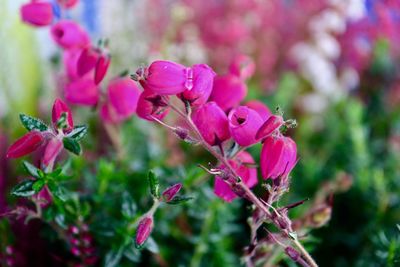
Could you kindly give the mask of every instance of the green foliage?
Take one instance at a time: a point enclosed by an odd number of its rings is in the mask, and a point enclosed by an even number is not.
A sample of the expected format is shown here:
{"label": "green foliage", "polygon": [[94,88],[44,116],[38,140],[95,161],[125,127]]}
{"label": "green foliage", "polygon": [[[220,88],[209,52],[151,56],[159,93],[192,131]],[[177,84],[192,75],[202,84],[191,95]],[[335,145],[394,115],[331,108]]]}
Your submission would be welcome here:
{"label": "green foliage", "polygon": [[23,125],[28,131],[37,130],[42,132],[48,130],[48,126],[42,121],[41,120],[24,114],[20,114],[20,120]]}

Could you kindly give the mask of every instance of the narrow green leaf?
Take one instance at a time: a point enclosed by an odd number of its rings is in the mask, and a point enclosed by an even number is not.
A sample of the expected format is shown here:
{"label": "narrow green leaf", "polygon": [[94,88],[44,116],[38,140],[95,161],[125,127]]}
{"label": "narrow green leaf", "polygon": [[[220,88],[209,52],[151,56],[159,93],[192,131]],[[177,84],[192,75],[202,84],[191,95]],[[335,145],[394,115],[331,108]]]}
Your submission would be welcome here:
{"label": "narrow green leaf", "polygon": [[58,129],[64,129],[68,127],[67,122],[67,113],[65,112],[63,112],[58,120],[56,124]]}
{"label": "narrow green leaf", "polygon": [[70,137],[65,137],[64,136],[63,141],[64,148],[77,155],[80,155],[81,153],[81,147],[79,143],[74,139]]}
{"label": "narrow green leaf", "polygon": [[160,199],[159,185],[159,181],[154,172],[153,171],[149,171],[148,176],[149,181],[150,191],[153,196],[154,197],[158,199],[159,197]]}
{"label": "narrow green leaf", "polygon": [[72,138],[76,141],[79,141],[84,138],[88,131],[88,129],[86,125],[77,125],[79,126],[75,126],[71,132],[66,136]]}
{"label": "narrow green leaf", "polygon": [[182,204],[187,202],[193,199],[193,197],[181,196],[175,196],[173,199],[168,202],[165,203],[172,205],[181,204]]}
{"label": "narrow green leaf", "polygon": [[32,188],[35,192],[36,193],[37,193],[44,187],[45,183],[46,182],[42,179],[38,179],[40,180],[35,181],[32,186]]}
{"label": "narrow green leaf", "polygon": [[126,191],[122,193],[122,205],[121,209],[122,215],[126,218],[132,218],[134,217],[136,213],[137,207],[135,203],[130,194]]}
{"label": "narrow green leaf", "polygon": [[32,164],[26,161],[23,161],[23,165],[25,169],[28,173],[29,174],[36,178],[43,178],[44,176],[44,172],[39,169]]}
{"label": "narrow green leaf", "polygon": [[64,202],[68,199],[68,193],[64,187],[60,186],[60,185],[53,182],[49,182],[48,185],[48,187],[52,194],[59,199]]}
{"label": "narrow green leaf", "polygon": [[25,180],[17,185],[12,189],[11,194],[16,196],[23,197],[28,197],[33,195],[36,193],[34,189],[33,188],[33,184],[36,182],[32,180]]}
{"label": "narrow green leaf", "polygon": [[29,116],[24,114],[20,114],[20,119],[25,128],[29,131],[36,130],[43,132],[44,131],[48,130],[48,126],[42,121],[40,119]]}

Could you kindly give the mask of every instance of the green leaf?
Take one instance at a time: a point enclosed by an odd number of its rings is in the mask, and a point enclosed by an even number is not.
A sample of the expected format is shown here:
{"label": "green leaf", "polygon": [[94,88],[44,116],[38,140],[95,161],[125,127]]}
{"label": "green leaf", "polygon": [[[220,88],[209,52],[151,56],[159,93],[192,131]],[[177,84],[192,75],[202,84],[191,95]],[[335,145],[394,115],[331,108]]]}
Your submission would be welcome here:
{"label": "green leaf", "polygon": [[86,125],[77,125],[79,126],[75,126],[71,132],[66,136],[72,138],[76,141],[79,141],[84,138],[88,131],[88,129]]}
{"label": "green leaf", "polygon": [[24,114],[20,114],[20,119],[25,128],[29,131],[36,130],[43,132],[44,131],[48,130],[48,126],[42,121],[40,119],[29,116]]}
{"label": "green leaf", "polygon": [[122,196],[122,205],[121,209],[122,215],[126,218],[132,218],[134,217],[136,213],[137,207],[131,196],[128,192],[125,191]]}
{"label": "green leaf", "polygon": [[158,199],[159,197],[160,199],[159,185],[159,181],[154,172],[153,171],[149,171],[148,176],[149,181],[150,191],[153,196],[154,197]]}
{"label": "green leaf", "polygon": [[65,188],[53,182],[49,182],[48,185],[48,187],[52,194],[63,202],[65,202],[68,198],[68,193]]}
{"label": "green leaf", "polygon": [[63,141],[64,148],[77,155],[80,155],[81,153],[81,147],[79,143],[74,139],[70,137],[65,137],[64,136]]}
{"label": "green leaf", "polygon": [[58,129],[64,129],[68,127],[67,122],[67,115],[69,115],[65,112],[63,112],[58,120],[56,124]]}
{"label": "green leaf", "polygon": [[44,187],[45,183],[46,182],[42,179],[38,179],[40,180],[35,181],[33,185],[32,184],[32,188],[35,192],[36,193],[37,193]]}
{"label": "green leaf", "polygon": [[115,250],[115,249],[108,252],[105,256],[105,260],[104,266],[111,267],[113,267],[118,266],[121,259],[124,251],[124,247],[121,247],[117,250]]}
{"label": "green leaf", "polygon": [[12,195],[22,197],[28,197],[33,195],[36,193],[34,189],[33,188],[33,184],[36,182],[32,180],[25,180],[14,187],[11,192]]}
{"label": "green leaf", "polygon": [[43,178],[44,176],[44,175],[43,171],[39,169],[32,164],[26,161],[23,161],[23,165],[26,171],[31,175],[36,178]]}
{"label": "green leaf", "polygon": [[173,199],[168,202],[165,203],[172,205],[181,204],[182,204],[187,202],[193,199],[193,197],[181,196],[175,196]]}

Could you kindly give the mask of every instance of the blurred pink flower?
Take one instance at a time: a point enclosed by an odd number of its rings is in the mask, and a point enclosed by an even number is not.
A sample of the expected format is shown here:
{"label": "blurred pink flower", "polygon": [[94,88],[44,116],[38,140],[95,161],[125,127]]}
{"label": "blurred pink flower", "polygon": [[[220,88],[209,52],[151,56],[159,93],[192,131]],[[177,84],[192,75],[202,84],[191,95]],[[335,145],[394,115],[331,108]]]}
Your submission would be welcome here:
{"label": "blurred pink flower", "polygon": [[81,48],[86,47],[90,45],[90,39],[87,33],[79,25],[72,21],[68,20],[62,20],[54,24],[51,28],[51,35],[54,41],[60,46],[65,49],[77,48]]}
{"label": "blurred pink flower", "polygon": [[73,81],[67,84],[64,89],[65,99],[70,102],[74,104],[80,105],[93,106],[97,104],[99,97],[99,88],[95,84],[93,80],[85,78],[79,80]]}
{"label": "blurred pink flower", "polygon": [[242,100],[246,97],[247,93],[247,87],[242,79],[232,74],[227,74],[223,76],[216,76],[214,80],[214,84],[212,92],[210,98],[211,101],[215,101],[224,111],[228,110],[239,105]]}
{"label": "blurred pink flower", "polygon": [[53,21],[53,10],[52,5],[50,2],[42,1],[31,1],[31,2],[23,5],[20,9],[20,14],[23,22],[27,23],[34,26],[46,26],[50,25]]}
{"label": "blurred pink flower", "polygon": [[169,111],[168,102],[169,96],[162,96],[153,92],[150,89],[146,88],[141,94],[138,101],[137,106],[136,112],[139,117],[151,121],[155,120],[151,117],[154,117],[161,120],[167,115]]}

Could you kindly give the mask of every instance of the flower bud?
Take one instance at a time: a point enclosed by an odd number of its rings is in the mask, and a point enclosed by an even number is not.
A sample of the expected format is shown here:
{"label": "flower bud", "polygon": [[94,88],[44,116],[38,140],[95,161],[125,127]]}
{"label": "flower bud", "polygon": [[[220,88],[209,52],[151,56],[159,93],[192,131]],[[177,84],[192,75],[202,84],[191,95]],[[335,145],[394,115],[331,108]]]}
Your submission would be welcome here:
{"label": "flower bud", "polygon": [[57,1],[61,7],[66,8],[64,9],[69,9],[75,6],[79,3],[79,0],[57,0]]}
{"label": "flower bud", "polygon": [[247,94],[247,87],[245,83],[238,77],[232,74],[228,74],[223,76],[216,76],[214,80],[213,89],[210,97],[210,101],[214,101],[225,111],[230,109],[239,105],[242,100],[244,99]]}
{"label": "flower bud", "polygon": [[60,99],[56,99],[53,105],[52,112],[52,121],[54,129],[58,129],[57,124],[63,113],[67,114],[66,115],[66,128],[63,130],[66,132],[72,130],[74,125],[71,111],[67,105],[61,100]]}
{"label": "flower bud", "polygon": [[46,26],[51,24],[53,20],[53,11],[52,4],[49,2],[39,2],[33,1],[31,2],[23,5],[20,10],[20,14],[23,22],[35,26]]}
{"label": "flower bud", "polygon": [[99,58],[96,63],[95,70],[95,72],[94,81],[97,86],[104,78],[106,74],[109,67],[111,61],[111,57],[108,55],[106,55],[102,54]]}
{"label": "flower bud", "polygon": [[208,102],[197,109],[192,115],[193,122],[194,122],[206,142],[213,146],[217,145],[230,138],[229,125],[227,117],[223,110],[214,102]]}
{"label": "flower bud", "polygon": [[59,155],[63,148],[63,143],[59,138],[55,137],[51,139],[46,146],[43,158],[42,159],[42,163],[45,167],[49,166],[53,164],[57,156]]}
{"label": "flower bud", "polygon": [[254,74],[255,70],[255,64],[253,60],[249,57],[244,55],[239,55],[234,58],[234,59],[229,67],[229,72],[234,75],[241,78],[241,79],[246,80],[252,76]]}
{"label": "flower bud", "polygon": [[24,135],[10,146],[7,152],[7,158],[18,158],[28,154],[34,151],[43,143],[45,139],[42,134],[41,132],[33,130]]}
{"label": "flower bud", "polygon": [[52,196],[46,184],[40,191],[39,193],[33,196],[35,199],[39,200],[39,205],[40,203],[41,208],[45,208],[51,204],[52,202]]}
{"label": "flower bud", "polygon": [[80,47],[82,48],[87,46],[91,43],[88,35],[79,25],[72,21],[66,20],[62,20],[52,26],[51,30],[51,34],[54,41],[60,46],[65,49],[75,48]]}
{"label": "flower bud", "polygon": [[185,90],[180,94],[180,98],[185,101],[187,101],[193,106],[199,106],[207,102],[212,90],[213,86],[213,81],[216,74],[208,65],[204,64],[197,64],[192,66],[193,74],[193,88]]}
{"label": "flower bud", "polygon": [[228,118],[229,120],[229,127],[232,137],[239,145],[244,146],[248,146],[257,142],[256,137],[256,133],[263,123],[261,116],[255,111],[245,106],[240,106],[230,111]]}
{"label": "flower bud", "polygon": [[160,61],[155,61],[145,70],[144,75],[144,82],[149,89],[158,94],[163,95],[172,95],[180,93],[186,90],[191,90],[193,87],[193,78],[194,74],[192,68],[188,68],[180,64],[170,61],[158,60]]}
{"label": "flower bud", "polygon": [[[246,166],[249,164],[254,164],[255,162],[251,155],[244,151],[237,155],[235,160],[229,160],[230,165],[231,165],[240,177],[244,183],[250,188],[254,187],[258,183],[257,174],[257,168]],[[214,186],[214,193],[219,197],[225,201],[230,202],[238,196],[233,192],[231,187],[226,180],[220,176],[216,176]],[[226,166],[221,166],[220,169],[226,169]]]}
{"label": "flower bud", "polygon": [[77,73],[78,76],[81,77],[90,71],[94,69],[99,58],[99,51],[91,47],[87,47],[82,50],[76,63]]}
{"label": "flower bud", "polygon": [[151,121],[155,120],[151,117],[154,117],[161,120],[167,115],[169,111],[168,104],[169,96],[162,96],[157,94],[153,92],[149,89],[145,88],[145,89],[141,94],[138,101],[137,106],[136,112],[139,117]]}
{"label": "flower bud", "polygon": [[282,116],[275,115],[271,115],[258,130],[256,134],[256,139],[260,139],[271,135],[274,131],[278,130],[284,123]]}
{"label": "flower bud", "polygon": [[145,217],[140,221],[136,231],[135,244],[137,248],[141,248],[144,244],[150,235],[153,229],[153,219],[154,218],[146,216],[148,217]]}
{"label": "flower bud", "polygon": [[267,106],[263,103],[261,101],[255,100],[251,100],[244,104],[246,106],[254,110],[259,113],[259,114],[262,118],[264,122],[265,121],[271,116],[271,112]]}
{"label": "flower bud", "polygon": [[178,183],[166,189],[162,194],[162,196],[165,202],[168,202],[172,200],[181,189],[182,188],[182,184],[180,183]]}
{"label": "flower bud", "polygon": [[267,178],[275,179],[282,176],[283,177],[287,176],[294,167],[296,163],[297,150],[295,142],[291,138],[282,136],[275,137],[273,136],[268,136],[265,140],[262,149],[260,159],[261,171],[263,179],[269,179]]}
{"label": "flower bud", "polygon": [[74,104],[90,106],[93,106],[97,104],[99,97],[99,91],[98,87],[94,83],[92,79],[84,79],[76,80],[66,85],[64,92],[65,94],[65,99],[70,102]]}

